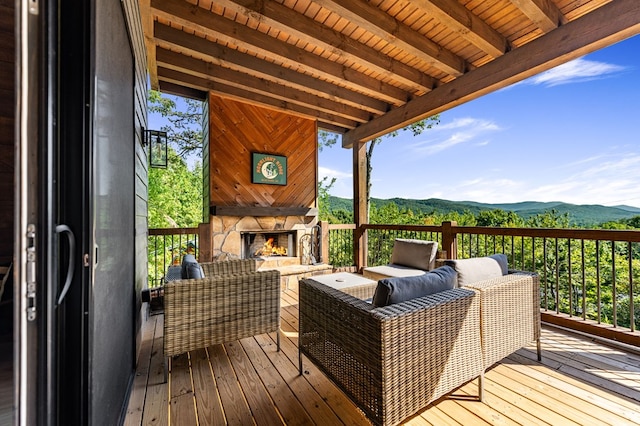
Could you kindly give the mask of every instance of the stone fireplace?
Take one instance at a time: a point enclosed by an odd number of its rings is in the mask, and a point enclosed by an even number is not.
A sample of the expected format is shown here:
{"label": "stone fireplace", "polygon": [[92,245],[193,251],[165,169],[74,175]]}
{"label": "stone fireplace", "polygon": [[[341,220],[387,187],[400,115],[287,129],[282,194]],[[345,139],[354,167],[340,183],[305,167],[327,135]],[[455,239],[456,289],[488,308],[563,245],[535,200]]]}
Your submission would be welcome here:
{"label": "stone fireplace", "polygon": [[317,223],[317,216],[313,215],[261,216],[242,216],[210,215],[210,227],[212,239],[212,257],[219,260],[245,258],[296,258],[301,255],[300,242],[306,240],[303,236],[312,233]]}

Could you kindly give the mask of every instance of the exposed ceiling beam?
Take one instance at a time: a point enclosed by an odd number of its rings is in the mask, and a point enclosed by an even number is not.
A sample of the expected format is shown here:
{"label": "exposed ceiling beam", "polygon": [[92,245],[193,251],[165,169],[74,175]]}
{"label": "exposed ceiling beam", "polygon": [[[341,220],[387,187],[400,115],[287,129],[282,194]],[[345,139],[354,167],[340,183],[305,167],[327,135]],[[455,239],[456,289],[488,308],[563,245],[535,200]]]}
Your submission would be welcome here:
{"label": "exposed ceiling beam", "polygon": [[158,72],[158,77],[161,83],[165,81],[203,91],[210,91],[220,96],[236,100],[245,103],[249,103],[311,119],[316,119],[321,122],[325,122],[346,130],[356,127],[357,123],[353,121],[327,113],[321,112],[285,101],[279,100],[275,98],[218,82],[187,74],[173,70],[159,67]]}
{"label": "exposed ceiling beam", "polygon": [[159,88],[159,84],[157,76],[157,67],[155,57],[155,43],[152,35],[153,33],[153,16],[150,7],[150,0],[140,0],[140,8],[141,20],[144,36],[144,41],[147,53],[147,66],[151,85],[151,89],[157,90]]}
{"label": "exposed ceiling beam", "polygon": [[513,4],[519,9],[539,28],[546,33],[551,31],[567,21],[561,11],[550,0],[510,0],[512,4]]}
{"label": "exposed ceiling beam", "polygon": [[535,40],[500,57],[410,102],[343,135],[343,147],[350,147],[355,143],[362,143],[422,119],[441,112],[532,76],[566,62],[640,33],[640,0],[616,0]]}
{"label": "exposed ceiling beam", "polygon": [[380,75],[396,81],[416,92],[427,92],[435,86],[435,80],[422,72],[403,63],[382,55],[376,50],[327,27],[287,7],[269,0],[264,0],[257,3],[253,0],[216,0],[216,3],[247,18],[256,20],[267,24],[273,28],[293,36],[302,41],[321,48],[347,61],[363,65]]}
{"label": "exposed ceiling beam", "polygon": [[506,39],[482,20],[456,1],[446,0],[412,0],[411,4],[428,13],[444,25],[454,31],[460,36],[494,58],[502,55],[507,51],[508,45]]}
{"label": "exposed ceiling beam", "polygon": [[[196,58],[237,71],[312,94],[316,96],[353,107],[377,115],[385,113],[389,107],[386,103],[332,84],[292,70],[284,68],[274,63],[266,62],[255,57],[211,42],[205,39],[156,22],[154,31],[156,40]],[[365,114],[367,118],[371,118],[370,114]]]}
{"label": "exposed ceiling beam", "polygon": [[183,27],[187,31],[197,31],[221,42],[236,45],[254,54],[271,58],[294,70],[314,75],[352,91],[357,91],[396,106],[406,103],[413,96],[405,90],[360,73],[357,71],[290,44],[265,35],[264,33],[249,28],[187,2],[179,0],[152,0],[151,5],[156,15]]}
{"label": "exposed ceiling beam", "polygon": [[222,83],[256,93],[297,104],[312,109],[329,113],[362,123],[369,121],[372,116],[365,111],[336,102],[332,100],[321,98],[299,90],[283,86],[268,80],[246,74],[208,62],[187,56],[158,47],[156,55],[158,64],[163,67],[209,80]]}
{"label": "exposed ceiling beam", "polygon": [[460,76],[466,71],[465,61],[456,55],[433,42],[379,9],[359,0],[314,0],[315,3],[346,19],[378,37],[412,55],[433,67],[453,76]]}

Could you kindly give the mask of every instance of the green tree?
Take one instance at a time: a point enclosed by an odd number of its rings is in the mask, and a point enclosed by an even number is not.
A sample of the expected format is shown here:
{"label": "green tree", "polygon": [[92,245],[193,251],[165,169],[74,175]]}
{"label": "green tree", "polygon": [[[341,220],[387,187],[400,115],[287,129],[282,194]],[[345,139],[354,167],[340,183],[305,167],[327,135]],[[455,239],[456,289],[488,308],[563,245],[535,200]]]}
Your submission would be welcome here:
{"label": "green tree", "polygon": [[171,144],[173,144],[178,155],[185,159],[193,155],[202,158],[203,140],[202,123],[204,102],[194,99],[163,96],[158,91],[150,90],[148,97],[148,109],[150,114],[157,114],[166,119],[170,123],[161,127],[161,130],[167,132],[167,136]]}
{"label": "green tree", "polygon": [[150,228],[166,228],[195,227],[202,221],[202,167],[198,163],[191,171],[187,166],[185,160],[178,155],[173,148],[168,147],[168,169],[149,168],[149,192],[148,215]]}

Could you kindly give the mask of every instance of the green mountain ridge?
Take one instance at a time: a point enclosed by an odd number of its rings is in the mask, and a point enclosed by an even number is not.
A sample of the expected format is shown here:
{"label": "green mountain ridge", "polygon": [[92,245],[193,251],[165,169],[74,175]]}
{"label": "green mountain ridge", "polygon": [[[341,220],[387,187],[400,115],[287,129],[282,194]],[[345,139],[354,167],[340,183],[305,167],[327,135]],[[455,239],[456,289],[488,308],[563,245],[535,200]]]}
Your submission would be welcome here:
{"label": "green mountain ridge", "polygon": [[[417,212],[428,213],[437,212],[444,213],[455,211],[462,213],[467,211],[475,215],[484,210],[494,210],[513,211],[524,218],[528,218],[552,210],[560,214],[567,213],[572,224],[581,226],[592,225],[629,218],[640,215],[640,208],[622,205],[618,206],[586,205],[579,205],[561,202],[545,202],[527,201],[515,203],[502,203],[494,204],[469,201],[455,201],[433,198],[423,200],[398,198],[384,199],[372,198],[371,201],[377,208],[391,202],[395,203],[400,209],[407,209]],[[353,212],[352,199],[329,196],[330,210],[344,210],[348,212]]]}

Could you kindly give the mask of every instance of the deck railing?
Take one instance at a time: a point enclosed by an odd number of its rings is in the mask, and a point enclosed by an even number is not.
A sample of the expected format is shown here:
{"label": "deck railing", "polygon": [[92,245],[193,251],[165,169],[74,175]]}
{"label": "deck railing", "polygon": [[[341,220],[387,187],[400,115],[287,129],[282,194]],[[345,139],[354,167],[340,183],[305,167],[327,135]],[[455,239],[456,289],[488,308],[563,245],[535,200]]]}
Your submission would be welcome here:
{"label": "deck railing", "polygon": [[176,261],[179,262],[182,255],[186,253],[191,253],[198,257],[199,245],[198,228],[169,228],[161,229],[155,228],[149,229],[148,244],[148,287],[152,288],[160,286],[163,282],[167,268]]}
{"label": "deck railing", "polygon": [[[637,334],[640,322],[640,231],[611,230],[512,228],[466,227],[449,223],[448,226],[365,225],[367,246],[367,264],[371,266],[388,263],[395,238],[414,238],[437,241],[440,247],[448,248],[455,256],[448,252],[447,257],[466,258],[482,256],[497,253],[504,253],[508,256],[510,268],[537,272],[540,277],[541,308],[550,314],[571,319],[578,319],[596,324],[605,324]],[[329,225],[329,257],[329,262],[335,266],[353,266],[353,243],[354,225]],[[350,259],[345,258],[346,253],[350,255]]]}

